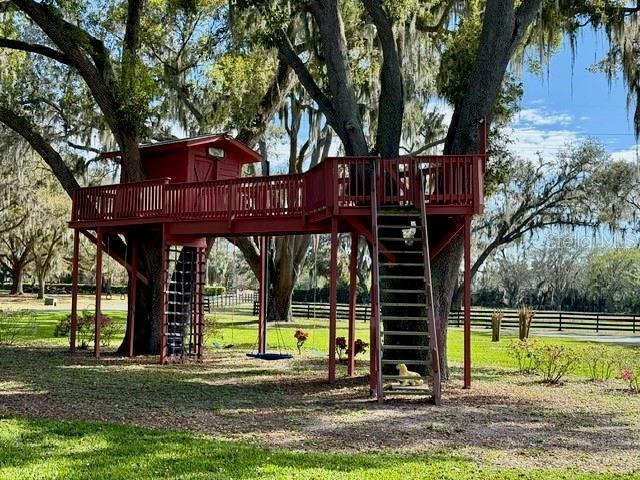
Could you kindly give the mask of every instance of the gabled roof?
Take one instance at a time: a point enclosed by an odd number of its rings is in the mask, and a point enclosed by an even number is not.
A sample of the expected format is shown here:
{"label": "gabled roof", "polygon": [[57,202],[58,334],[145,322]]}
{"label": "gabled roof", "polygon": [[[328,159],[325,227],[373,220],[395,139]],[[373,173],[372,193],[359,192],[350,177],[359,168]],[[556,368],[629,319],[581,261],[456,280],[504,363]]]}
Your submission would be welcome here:
{"label": "gabled roof", "polygon": [[[204,145],[229,144],[243,152],[246,156],[243,163],[251,163],[261,161],[261,155],[243,143],[237,140],[225,133],[219,133],[192,137],[145,144],[141,144],[139,148],[143,154],[156,153],[167,151]],[[101,158],[114,158],[120,156],[120,151],[110,151],[102,154]]]}

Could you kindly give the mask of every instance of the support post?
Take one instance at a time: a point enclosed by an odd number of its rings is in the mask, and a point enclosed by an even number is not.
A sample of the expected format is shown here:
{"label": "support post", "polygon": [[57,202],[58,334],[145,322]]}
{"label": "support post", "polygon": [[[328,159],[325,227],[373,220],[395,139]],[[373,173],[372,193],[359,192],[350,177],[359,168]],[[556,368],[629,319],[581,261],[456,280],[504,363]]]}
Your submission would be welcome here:
{"label": "support post", "polygon": [[348,354],[347,375],[352,377],[355,373],[355,340],[356,306],[357,284],[358,238],[357,232],[351,232],[351,239],[350,272],[349,295],[349,314],[348,337]]}
{"label": "support post", "polygon": [[197,253],[197,275],[198,279],[197,284],[197,300],[197,309],[198,311],[196,325],[196,356],[198,360],[202,359],[203,353],[203,337],[205,317],[204,306],[206,275],[206,255],[205,248],[198,248]]}
{"label": "support post", "polygon": [[336,334],[337,312],[337,260],[338,238],[338,221],[336,217],[332,215],[331,224],[331,243],[330,266],[330,300],[329,343],[329,361],[328,382],[331,384],[335,383],[336,375]]}
{"label": "support post", "polygon": [[101,325],[100,321],[101,311],[102,277],[102,257],[103,235],[102,229],[98,227],[97,234],[96,272],[95,310],[94,321],[94,355],[97,359],[100,355]]}
{"label": "support post", "polygon": [[74,230],[72,266],[72,288],[70,334],[70,352],[75,354],[76,348],[77,326],[78,277],[79,275],[79,230],[74,228]]}
{"label": "support post", "polygon": [[464,239],[464,380],[463,388],[468,389],[471,387],[471,219],[471,215],[465,216]]}
{"label": "support post", "polygon": [[128,300],[128,328],[129,332],[128,353],[128,357],[133,357],[134,353],[135,321],[136,302],[137,282],[137,248],[136,243],[130,235],[127,240],[131,247],[131,267],[132,267],[129,285]]}
{"label": "support post", "polygon": [[259,303],[258,326],[258,354],[264,354],[266,350],[266,326],[267,304],[267,292],[268,288],[267,281],[267,258],[266,237],[262,236],[259,241],[260,251],[260,268],[259,291]]}
{"label": "support post", "polygon": [[169,260],[166,242],[166,235],[164,224],[162,230],[161,250],[162,252],[162,283],[163,281],[162,299],[161,336],[160,347],[160,356],[159,360],[160,364],[165,364],[167,352],[168,314],[168,290],[169,284],[168,261]]}
{"label": "support post", "polygon": [[[369,348],[370,356],[370,377],[369,375],[370,393],[372,394],[377,391],[377,363],[378,365],[377,352],[378,335],[377,331],[378,319],[377,314],[378,310],[377,303],[377,274],[376,272],[372,267],[370,295],[371,299],[370,326],[370,344]],[[369,250],[373,253],[373,248]]]}

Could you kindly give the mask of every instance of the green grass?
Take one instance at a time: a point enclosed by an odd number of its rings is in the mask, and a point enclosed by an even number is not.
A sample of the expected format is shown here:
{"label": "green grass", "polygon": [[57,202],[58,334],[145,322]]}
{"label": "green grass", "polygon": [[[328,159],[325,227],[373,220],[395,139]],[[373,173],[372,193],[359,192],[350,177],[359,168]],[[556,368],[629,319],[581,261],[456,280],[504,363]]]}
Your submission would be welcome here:
{"label": "green grass", "polygon": [[463,480],[468,479],[606,479],[638,478],[637,475],[592,474],[557,470],[529,470],[486,468],[474,462],[442,452],[425,455],[402,455],[371,453],[345,454],[308,453],[280,450],[272,450],[243,443],[220,440],[205,436],[116,425],[76,422],[5,418],[0,421],[0,479],[8,479],[116,479],[125,478],[148,479],[236,479],[240,480],[279,479],[364,479],[375,478],[380,480],[441,479]]}

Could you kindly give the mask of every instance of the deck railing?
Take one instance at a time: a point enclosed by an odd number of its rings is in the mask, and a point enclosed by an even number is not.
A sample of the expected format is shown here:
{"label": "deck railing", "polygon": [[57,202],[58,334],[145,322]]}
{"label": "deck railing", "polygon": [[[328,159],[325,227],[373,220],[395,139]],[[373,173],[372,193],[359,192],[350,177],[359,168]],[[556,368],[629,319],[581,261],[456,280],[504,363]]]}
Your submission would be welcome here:
{"label": "deck railing", "polygon": [[425,197],[427,205],[436,206],[468,207],[478,212],[483,206],[483,176],[485,155],[469,155],[465,156],[428,156],[381,159],[369,157],[347,157],[329,158],[304,174],[243,178],[220,181],[185,183],[170,183],[168,179],[83,188],[74,191],[72,222],[125,220],[139,218],[175,220],[231,220],[239,218],[262,218],[311,215],[325,210],[336,213],[342,208],[357,207],[369,207],[371,203],[372,161],[380,162],[380,174],[376,181],[382,205],[419,206],[420,170],[425,173]]}

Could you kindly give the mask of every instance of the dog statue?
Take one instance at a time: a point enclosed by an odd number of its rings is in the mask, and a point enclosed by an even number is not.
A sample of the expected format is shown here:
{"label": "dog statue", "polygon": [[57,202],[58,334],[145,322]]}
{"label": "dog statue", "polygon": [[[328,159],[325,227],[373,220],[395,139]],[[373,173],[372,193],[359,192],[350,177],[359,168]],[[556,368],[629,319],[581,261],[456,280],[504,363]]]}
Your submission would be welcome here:
{"label": "dog statue", "polygon": [[405,377],[418,377],[415,379],[408,379],[404,378],[400,380],[400,385],[405,385],[416,386],[421,385],[424,383],[419,373],[408,370],[407,366],[404,364],[397,364],[396,368],[398,371],[400,376]]}

